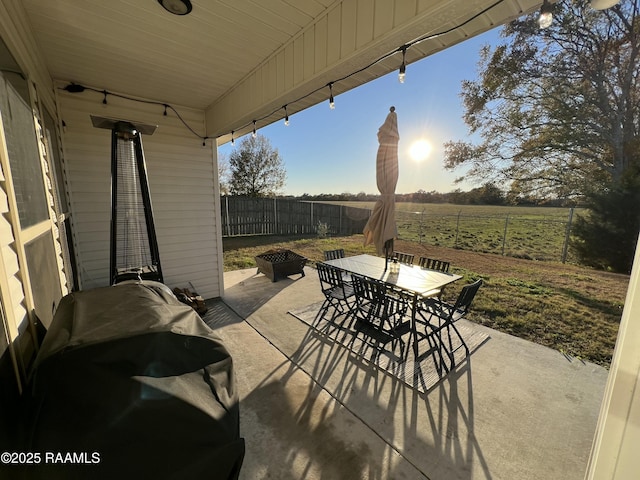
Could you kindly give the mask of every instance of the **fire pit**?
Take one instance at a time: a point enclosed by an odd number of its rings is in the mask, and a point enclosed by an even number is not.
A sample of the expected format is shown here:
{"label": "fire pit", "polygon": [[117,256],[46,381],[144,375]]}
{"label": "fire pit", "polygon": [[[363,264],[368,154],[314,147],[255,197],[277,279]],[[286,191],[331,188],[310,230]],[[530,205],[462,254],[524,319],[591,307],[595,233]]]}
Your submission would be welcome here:
{"label": "fire pit", "polygon": [[279,278],[284,278],[294,274],[300,274],[304,277],[304,267],[307,261],[305,257],[286,249],[279,249],[277,250],[271,250],[256,256],[255,258],[258,268],[257,273],[262,273],[274,282]]}

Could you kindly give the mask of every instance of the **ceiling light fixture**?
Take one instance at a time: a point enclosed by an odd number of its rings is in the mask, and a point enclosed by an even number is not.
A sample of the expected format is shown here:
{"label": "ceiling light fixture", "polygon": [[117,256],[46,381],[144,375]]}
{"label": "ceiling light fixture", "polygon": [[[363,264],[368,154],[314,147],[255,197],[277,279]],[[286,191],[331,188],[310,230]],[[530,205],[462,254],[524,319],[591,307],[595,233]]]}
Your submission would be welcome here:
{"label": "ceiling light fixture", "polygon": [[548,0],[544,0],[544,2],[541,8],[540,13],[538,19],[538,24],[540,29],[544,29],[550,27],[552,23],[553,19],[553,7]]}
{"label": "ceiling light fixture", "polygon": [[596,10],[602,10],[610,8],[616,5],[621,1],[619,0],[591,0],[590,3],[591,8],[592,8]]}
{"label": "ceiling light fixture", "polygon": [[176,15],[185,15],[189,14],[192,10],[192,5],[190,0],[158,0],[158,3],[169,12]]}

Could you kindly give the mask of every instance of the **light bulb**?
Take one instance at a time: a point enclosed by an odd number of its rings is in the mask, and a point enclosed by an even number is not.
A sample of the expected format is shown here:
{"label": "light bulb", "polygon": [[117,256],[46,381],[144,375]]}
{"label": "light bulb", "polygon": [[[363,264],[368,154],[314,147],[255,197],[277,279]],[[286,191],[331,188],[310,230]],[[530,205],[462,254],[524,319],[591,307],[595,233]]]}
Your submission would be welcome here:
{"label": "light bulb", "polygon": [[329,83],[328,85],[330,90],[330,94],[329,105],[330,109],[335,109],[335,105],[333,93],[332,88],[333,83]]}
{"label": "light bulb", "polygon": [[400,83],[404,83],[405,82],[406,70],[406,52],[407,48],[405,45],[402,49],[402,61],[401,65],[399,69],[398,79]]}
{"label": "light bulb", "polygon": [[404,83],[405,81],[406,73],[403,65],[400,70],[399,74],[398,75],[398,79],[400,83]]}
{"label": "light bulb", "polygon": [[548,12],[550,13],[541,13],[538,19],[538,23],[540,28],[543,29],[550,27],[553,21],[553,17],[552,13]]}
{"label": "light bulb", "polygon": [[550,27],[553,21],[553,9],[552,5],[547,1],[549,0],[545,0],[541,8],[540,13],[538,19],[538,24],[540,29],[544,29]]}

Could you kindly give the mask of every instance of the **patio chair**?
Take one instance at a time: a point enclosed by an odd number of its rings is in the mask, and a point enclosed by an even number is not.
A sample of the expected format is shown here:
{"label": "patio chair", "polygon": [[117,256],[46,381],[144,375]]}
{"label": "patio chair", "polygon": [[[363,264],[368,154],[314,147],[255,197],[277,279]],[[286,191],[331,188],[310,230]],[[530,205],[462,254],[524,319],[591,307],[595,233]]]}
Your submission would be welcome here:
{"label": "patio chair", "polygon": [[328,250],[324,251],[324,260],[332,260],[345,257],[345,254],[344,249],[336,249],[332,250]]}
{"label": "patio chair", "polygon": [[[451,304],[438,299],[432,298],[422,302],[418,302],[415,313],[416,323],[424,326],[424,335],[416,327],[416,341],[427,339],[430,349],[427,353],[434,353],[437,348],[442,367],[448,371],[455,367],[455,352],[462,347],[465,351],[465,359],[469,354],[469,349],[455,324],[460,319],[466,316],[471,304],[483,282],[480,279],[463,287],[455,303]],[[454,348],[452,338],[454,331],[460,341],[460,345]],[[444,361],[443,351],[449,359],[449,366],[447,367]],[[446,345],[442,333],[446,330],[447,337]]]}
{"label": "patio chair", "polygon": [[404,358],[405,341],[401,337],[410,330],[410,322],[404,318],[409,305],[408,299],[399,292],[390,288],[382,281],[354,274],[352,280],[356,300],[355,311],[355,323],[357,334],[363,333],[363,340],[368,344],[379,350],[379,345],[385,345],[390,342],[393,349],[399,344],[401,357]]}
{"label": "patio chair", "polygon": [[439,260],[421,256],[419,258],[418,264],[421,268],[439,271],[441,272],[448,273],[450,266],[450,262]]}
{"label": "patio chair", "polygon": [[323,316],[331,306],[338,312],[342,314],[350,311],[355,300],[351,300],[355,295],[354,289],[351,285],[344,281],[344,272],[338,268],[321,262],[317,262],[316,266],[321,286],[325,299],[320,310]]}
{"label": "patio chair", "polygon": [[414,258],[413,254],[406,253],[394,251],[393,256],[400,263],[408,265],[413,265]]}
{"label": "patio chair", "polygon": [[[448,273],[450,266],[450,262],[430,258],[421,256],[419,258],[418,264],[421,268],[426,269],[438,271],[445,273]],[[444,289],[439,289],[432,291],[428,292],[428,297],[435,296],[441,299]]]}

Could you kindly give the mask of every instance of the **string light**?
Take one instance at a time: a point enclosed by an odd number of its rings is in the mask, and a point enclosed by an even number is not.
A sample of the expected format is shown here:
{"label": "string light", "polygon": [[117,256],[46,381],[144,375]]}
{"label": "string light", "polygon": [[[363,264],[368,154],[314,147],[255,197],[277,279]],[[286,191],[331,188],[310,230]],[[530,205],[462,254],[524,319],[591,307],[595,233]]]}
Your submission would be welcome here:
{"label": "string light", "polygon": [[257,134],[256,131],[256,120],[254,120],[253,123],[253,125],[252,138],[256,138]]}
{"label": "string light", "polygon": [[402,63],[399,70],[398,79],[400,83],[404,83],[405,82],[406,70],[406,53],[407,47],[403,45],[402,50]]}
{"label": "string light", "polygon": [[287,110],[287,105],[285,105],[283,106],[285,113],[285,117],[284,124],[285,126],[289,126],[290,122],[289,123],[289,118]]}
{"label": "string light", "polygon": [[333,110],[334,108],[335,110],[335,104],[334,99],[332,85],[333,87],[333,82],[331,82],[328,84],[330,92],[329,104],[329,108]]}
{"label": "string light", "polygon": [[231,134],[231,145],[235,145],[234,131],[232,129]]}
{"label": "string light", "polygon": [[105,90],[101,90],[73,83],[70,83],[64,87],[59,88],[70,93],[81,93],[88,90],[97,93],[103,94],[104,96],[102,103],[106,105],[107,103],[107,95],[109,95],[131,101],[152,105],[156,105],[164,107],[163,115],[167,115],[167,110],[170,109],[187,129],[195,136],[203,140],[207,139],[210,137],[198,134],[184,119],[174,107],[169,104],[161,102],[149,100],[145,100]]}
{"label": "string light", "polygon": [[544,0],[543,5],[542,5],[538,19],[538,24],[540,29],[544,29],[550,27],[553,21],[553,9],[552,5],[547,1],[549,0]]}

